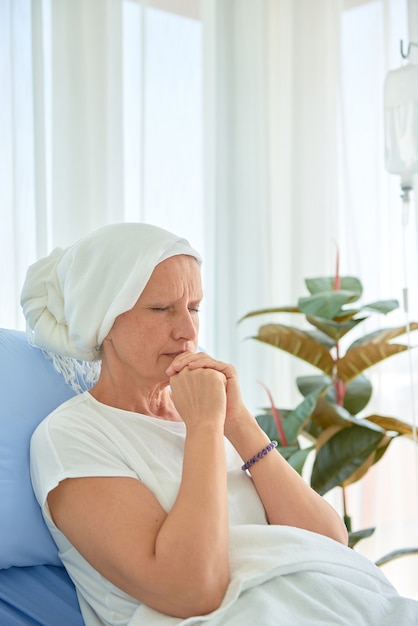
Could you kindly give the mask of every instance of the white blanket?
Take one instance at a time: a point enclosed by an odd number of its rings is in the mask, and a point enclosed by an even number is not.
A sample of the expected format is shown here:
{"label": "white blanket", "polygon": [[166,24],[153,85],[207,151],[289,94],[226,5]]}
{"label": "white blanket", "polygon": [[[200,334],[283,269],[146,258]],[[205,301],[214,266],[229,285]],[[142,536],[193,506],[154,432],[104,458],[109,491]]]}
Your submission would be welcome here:
{"label": "white blanket", "polygon": [[354,551],[320,535],[294,528],[279,526],[244,525],[231,528],[230,544],[231,582],[221,606],[211,614],[183,620],[164,615],[143,605],[138,608],[128,626],[188,626],[205,623],[209,626],[271,626],[275,625],[316,626],[418,626],[418,602],[401,597],[379,569],[371,562]]}

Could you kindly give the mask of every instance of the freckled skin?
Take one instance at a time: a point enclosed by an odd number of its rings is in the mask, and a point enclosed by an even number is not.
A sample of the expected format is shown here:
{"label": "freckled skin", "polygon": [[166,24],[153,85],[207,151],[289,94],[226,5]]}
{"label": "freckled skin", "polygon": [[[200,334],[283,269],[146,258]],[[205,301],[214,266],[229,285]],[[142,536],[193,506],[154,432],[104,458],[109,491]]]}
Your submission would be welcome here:
{"label": "freckled skin", "polygon": [[194,258],[186,255],[179,255],[170,258],[156,266],[150,280],[132,309],[118,317],[104,343],[102,375],[96,387],[92,392],[97,399],[107,404],[169,419],[180,419],[172,402],[168,387],[169,381],[166,371],[175,357],[184,352],[195,353],[198,343],[199,318],[198,314],[199,306],[203,296],[199,266]]}

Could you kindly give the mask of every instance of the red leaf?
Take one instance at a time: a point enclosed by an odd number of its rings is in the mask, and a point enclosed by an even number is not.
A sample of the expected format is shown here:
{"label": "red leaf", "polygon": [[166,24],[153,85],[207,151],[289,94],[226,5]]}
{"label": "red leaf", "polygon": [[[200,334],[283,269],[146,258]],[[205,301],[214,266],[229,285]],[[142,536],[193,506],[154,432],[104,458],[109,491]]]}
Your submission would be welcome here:
{"label": "red leaf", "polygon": [[273,417],[277,430],[279,434],[281,445],[283,447],[287,447],[288,445],[287,439],[284,431],[280,415],[277,409],[274,404],[273,398],[271,393],[267,386],[263,383],[259,381],[259,383],[263,386],[266,391],[268,395],[271,409]]}

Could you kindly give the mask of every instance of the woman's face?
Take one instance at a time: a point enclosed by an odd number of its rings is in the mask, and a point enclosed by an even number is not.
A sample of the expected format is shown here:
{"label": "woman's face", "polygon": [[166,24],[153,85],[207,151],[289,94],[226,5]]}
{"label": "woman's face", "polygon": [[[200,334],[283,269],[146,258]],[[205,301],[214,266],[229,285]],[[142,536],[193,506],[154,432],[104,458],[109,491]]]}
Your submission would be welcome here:
{"label": "woman's face", "polygon": [[112,355],[113,367],[116,363],[125,370],[127,375],[133,375],[137,382],[146,381],[150,384],[156,384],[167,381],[166,370],[173,359],[180,353],[186,351],[193,351],[197,350],[199,322],[198,311],[203,296],[199,266],[193,257],[185,255],[176,255],[162,262],[156,266],[145,288],[133,308],[117,317],[111,330],[105,341],[111,341],[113,349],[108,352]]}

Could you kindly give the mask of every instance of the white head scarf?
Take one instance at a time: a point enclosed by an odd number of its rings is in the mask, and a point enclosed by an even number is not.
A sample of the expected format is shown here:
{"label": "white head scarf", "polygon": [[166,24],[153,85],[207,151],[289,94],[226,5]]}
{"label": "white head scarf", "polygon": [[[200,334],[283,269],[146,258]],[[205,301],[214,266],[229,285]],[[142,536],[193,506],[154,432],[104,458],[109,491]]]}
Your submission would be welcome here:
{"label": "white head scarf", "polygon": [[51,353],[86,361],[100,359],[100,349],[117,316],[131,309],[144,289],[156,265],[166,259],[179,254],[191,255],[200,264],[202,259],[186,240],[153,225],[140,223],[125,223],[106,226],[83,238],[67,249],[56,248],[50,255],[34,263],[28,270],[21,294],[21,303],[28,327],[32,333],[33,343]]}

